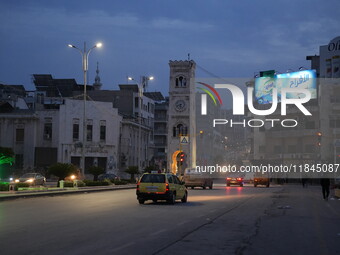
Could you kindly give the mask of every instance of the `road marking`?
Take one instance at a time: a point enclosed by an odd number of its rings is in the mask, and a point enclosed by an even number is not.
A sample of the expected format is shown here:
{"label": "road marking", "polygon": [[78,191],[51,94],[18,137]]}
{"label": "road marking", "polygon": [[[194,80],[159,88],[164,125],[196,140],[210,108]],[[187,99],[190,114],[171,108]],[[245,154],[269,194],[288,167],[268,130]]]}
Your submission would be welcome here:
{"label": "road marking", "polygon": [[126,248],[133,245],[134,244],[136,243],[134,242],[130,242],[126,244],[111,250],[113,252]]}
{"label": "road marking", "polygon": [[164,229],[160,230],[151,234],[150,235],[150,236],[154,236],[166,231],[168,229]]}

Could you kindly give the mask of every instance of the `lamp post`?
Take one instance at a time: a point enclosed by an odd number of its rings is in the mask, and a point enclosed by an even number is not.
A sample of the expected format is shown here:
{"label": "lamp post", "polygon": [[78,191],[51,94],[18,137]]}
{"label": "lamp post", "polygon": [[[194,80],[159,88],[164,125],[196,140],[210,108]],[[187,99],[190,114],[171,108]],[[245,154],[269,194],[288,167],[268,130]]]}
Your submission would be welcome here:
{"label": "lamp post", "polygon": [[[141,137],[142,115],[141,117],[142,110],[142,98],[144,90],[148,85],[148,81],[151,80],[155,79],[154,78],[153,76],[141,76],[140,78],[140,82],[138,85],[138,95],[139,101],[138,99],[139,104],[138,111],[139,122],[138,129],[138,162],[137,160],[138,171],[141,172],[141,144],[142,146]],[[131,81],[135,79],[131,77],[128,77],[128,81]]]}
{"label": "lamp post", "polygon": [[81,169],[81,173],[84,177],[85,169],[85,153],[86,133],[86,91],[87,81],[88,61],[88,57],[92,49],[102,47],[102,43],[98,43],[93,46],[89,49],[87,51],[86,46],[86,42],[84,42],[84,46],[83,50],[82,50],[75,46],[71,44],[67,44],[69,45],[67,46],[75,49],[79,51],[82,57],[82,66],[84,78],[84,84],[83,103],[84,103],[83,110],[83,142],[82,147],[81,164],[80,162]]}

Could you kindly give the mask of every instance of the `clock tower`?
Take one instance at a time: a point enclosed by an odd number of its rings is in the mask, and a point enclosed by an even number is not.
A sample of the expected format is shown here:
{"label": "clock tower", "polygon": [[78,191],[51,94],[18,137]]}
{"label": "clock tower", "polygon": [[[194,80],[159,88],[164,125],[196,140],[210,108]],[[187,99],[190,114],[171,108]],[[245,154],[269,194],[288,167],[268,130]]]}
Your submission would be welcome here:
{"label": "clock tower", "polygon": [[171,173],[182,175],[185,169],[195,167],[196,159],[196,122],[195,113],[195,73],[196,63],[192,60],[185,61],[169,61],[170,73],[169,96],[168,138],[167,145],[167,156],[168,168]]}

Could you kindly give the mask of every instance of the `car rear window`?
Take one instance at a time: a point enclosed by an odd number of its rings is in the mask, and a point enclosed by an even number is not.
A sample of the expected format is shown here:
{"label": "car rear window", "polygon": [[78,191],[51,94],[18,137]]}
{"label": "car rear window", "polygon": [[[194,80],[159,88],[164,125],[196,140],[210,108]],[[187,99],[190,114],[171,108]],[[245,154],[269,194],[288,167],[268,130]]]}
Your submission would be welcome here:
{"label": "car rear window", "polygon": [[145,174],[147,175],[143,175],[143,178],[142,176],[141,182],[148,183],[165,183],[165,175],[161,174]]}

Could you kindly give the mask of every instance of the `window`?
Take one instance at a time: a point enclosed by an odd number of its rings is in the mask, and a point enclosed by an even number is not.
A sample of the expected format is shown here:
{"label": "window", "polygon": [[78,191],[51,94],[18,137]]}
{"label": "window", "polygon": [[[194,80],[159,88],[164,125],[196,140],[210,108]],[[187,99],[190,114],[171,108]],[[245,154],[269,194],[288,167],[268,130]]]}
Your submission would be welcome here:
{"label": "window", "polygon": [[176,78],[176,87],[186,87],[186,78],[182,76],[180,76]]}
{"label": "window", "polygon": [[168,182],[170,183],[174,183],[173,179],[171,175],[169,175],[168,178]]}
{"label": "window", "polygon": [[92,124],[88,124],[87,127],[86,140],[88,141],[92,141],[93,131],[93,126]]}
{"label": "window", "polygon": [[329,124],[330,128],[340,128],[340,119],[331,118],[329,121]]}
{"label": "window", "polygon": [[101,121],[100,124],[100,141],[105,141],[106,139],[106,121]]}
{"label": "window", "polygon": [[73,140],[79,140],[79,124],[73,124]]}
{"label": "window", "polygon": [[16,131],[16,142],[24,142],[24,128],[17,128]]}
{"label": "window", "polygon": [[44,131],[43,138],[45,140],[52,140],[52,119],[45,119],[44,127]]}
{"label": "window", "polygon": [[135,108],[138,108],[139,106],[139,97],[135,97],[134,102],[135,100]]}
{"label": "window", "polygon": [[79,119],[73,119],[73,139],[74,141],[78,141],[79,139]]}
{"label": "window", "polygon": [[185,126],[181,124],[176,125],[178,126],[173,127],[173,136],[175,137],[182,136],[186,136],[188,133],[188,128]]}

